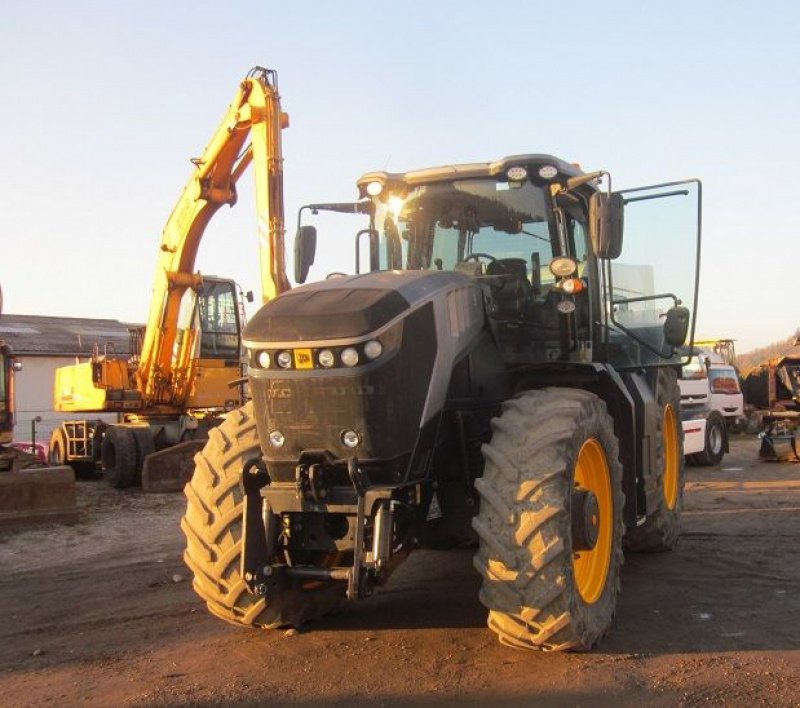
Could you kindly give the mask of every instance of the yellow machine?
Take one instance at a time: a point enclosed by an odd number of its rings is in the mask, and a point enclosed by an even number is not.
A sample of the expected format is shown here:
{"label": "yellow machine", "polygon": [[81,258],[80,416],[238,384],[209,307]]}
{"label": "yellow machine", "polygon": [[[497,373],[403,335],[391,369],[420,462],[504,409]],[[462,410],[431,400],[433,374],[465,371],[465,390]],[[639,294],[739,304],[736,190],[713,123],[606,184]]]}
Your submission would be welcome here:
{"label": "yellow machine", "polygon": [[[21,369],[21,365],[14,357],[10,346],[0,338],[0,529],[37,523],[76,522],[79,516],[76,501],[75,476],[73,470],[66,466],[46,467],[37,460],[36,456],[12,445],[15,420],[15,373]],[[2,311],[2,293],[0,289],[0,314]]]}
{"label": "yellow machine", "polygon": [[54,390],[55,410],[66,412],[118,412],[121,423],[109,426],[88,420],[67,421],[53,433],[49,449],[52,462],[73,464],[77,471],[93,471],[99,459],[111,484],[120,488],[137,482],[148,457],[156,452],[159,463],[151,482],[165,475],[181,487],[182,470],[173,464],[185,458],[178,449],[173,456],[159,452],[186,441],[206,438],[208,429],[219,422],[219,414],[242,405],[240,390],[230,384],[241,377],[240,333],[243,323],[235,284],[230,280],[203,276],[195,270],[195,258],[207,225],[221,205],[233,206],[237,200],[236,183],[250,164],[254,164],[263,300],[267,301],[289,288],[283,250],[284,225],[281,129],[288,126],[288,116],[281,111],[276,72],[256,66],[242,82],[234,100],[201,157],[193,160],[196,167],[165,227],[159,249],[152,300],[146,327],[131,329],[131,356],[124,360],[97,346],[89,361],[57,369]]}

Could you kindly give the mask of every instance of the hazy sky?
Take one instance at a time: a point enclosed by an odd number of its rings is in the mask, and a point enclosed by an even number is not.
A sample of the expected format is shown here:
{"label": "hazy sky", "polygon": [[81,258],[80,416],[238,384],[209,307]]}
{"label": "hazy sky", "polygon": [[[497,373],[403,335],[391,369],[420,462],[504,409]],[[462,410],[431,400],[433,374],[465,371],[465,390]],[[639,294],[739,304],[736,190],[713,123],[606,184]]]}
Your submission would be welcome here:
{"label": "hazy sky", "polygon": [[[0,193],[1,280],[7,313],[111,318],[142,323],[146,319],[160,232],[191,171],[190,159],[202,151],[246,72],[255,64],[277,69],[284,109],[291,114],[291,126],[284,134],[287,228],[293,234],[297,209],[306,202],[356,199],[356,177],[372,169],[406,170],[446,163],[484,161],[525,152],[552,153],[589,169],[609,169],[616,188],[696,176],[704,181],[704,242],[698,335],[735,337],[739,352],[789,336],[800,324],[796,199],[789,173],[800,165],[800,2],[473,2],[469,1],[337,2],[115,2],[3,0],[0,33],[0,151],[5,175]],[[202,245],[198,265],[202,272],[235,277],[247,289],[259,290],[255,215],[248,175],[236,208],[219,212]],[[317,275],[351,266],[353,230],[345,224],[320,232]]]}

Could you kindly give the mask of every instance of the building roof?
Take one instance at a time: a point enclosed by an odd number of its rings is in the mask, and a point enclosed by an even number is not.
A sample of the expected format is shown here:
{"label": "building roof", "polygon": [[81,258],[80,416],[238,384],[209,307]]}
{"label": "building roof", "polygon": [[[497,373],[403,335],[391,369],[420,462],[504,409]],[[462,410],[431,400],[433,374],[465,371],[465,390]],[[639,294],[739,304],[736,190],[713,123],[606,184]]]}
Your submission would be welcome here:
{"label": "building roof", "polygon": [[90,356],[96,344],[99,348],[100,352],[125,356],[129,355],[129,341],[128,328],[140,326],[109,319],[95,319],[4,314],[0,318],[0,338],[12,347],[14,354],[22,356]]}

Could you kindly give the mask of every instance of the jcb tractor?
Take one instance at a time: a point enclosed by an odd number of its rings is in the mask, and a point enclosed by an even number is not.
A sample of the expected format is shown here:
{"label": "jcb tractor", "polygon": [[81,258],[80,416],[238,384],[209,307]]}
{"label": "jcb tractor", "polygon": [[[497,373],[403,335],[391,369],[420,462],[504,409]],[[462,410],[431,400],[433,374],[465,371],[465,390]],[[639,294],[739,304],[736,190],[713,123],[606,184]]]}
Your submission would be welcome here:
{"label": "jcb tractor", "polygon": [[[363,214],[368,223],[355,237],[355,275],[336,274],[278,295],[259,310],[244,330],[252,399],[211,433],[187,489],[185,560],[194,573],[194,588],[215,615],[236,624],[269,628],[305,624],[348,600],[368,597],[413,549],[477,542],[474,565],[482,577],[480,600],[488,609],[488,625],[507,645],[548,650],[589,650],[609,629],[615,610],[624,550],[662,550],[674,548],[679,534],[683,487],[678,348],[692,341],[700,238],[700,182],[693,180],[613,193],[607,172],[586,172],[550,155],[528,154],[487,163],[447,166],[404,173],[372,172],[358,180],[362,202],[313,206]],[[304,282],[315,259],[316,229],[299,226],[295,247],[295,281]]]}

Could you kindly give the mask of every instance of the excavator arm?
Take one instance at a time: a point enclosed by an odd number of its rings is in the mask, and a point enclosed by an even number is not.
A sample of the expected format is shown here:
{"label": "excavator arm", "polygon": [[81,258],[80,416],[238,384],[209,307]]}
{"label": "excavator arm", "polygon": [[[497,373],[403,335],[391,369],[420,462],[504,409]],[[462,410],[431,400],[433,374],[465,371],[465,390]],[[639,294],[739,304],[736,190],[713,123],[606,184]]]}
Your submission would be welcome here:
{"label": "excavator arm", "polygon": [[194,270],[198,248],[208,223],[219,208],[226,204],[232,206],[237,200],[236,184],[249,165],[254,162],[256,203],[263,301],[267,301],[290,288],[285,271],[283,187],[281,130],[288,126],[288,115],[282,112],[277,87],[277,76],[274,71],[256,67],[245,78],[221,123],[201,157],[192,161],[196,167],[164,229],[160,247],[151,306],[136,373],[136,385],[146,406],[163,402],[164,392],[173,392],[178,380],[186,380],[186,372],[175,372],[175,352],[181,301],[188,288],[198,288],[202,283],[202,276]]}

